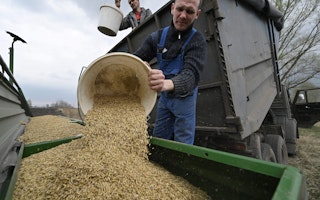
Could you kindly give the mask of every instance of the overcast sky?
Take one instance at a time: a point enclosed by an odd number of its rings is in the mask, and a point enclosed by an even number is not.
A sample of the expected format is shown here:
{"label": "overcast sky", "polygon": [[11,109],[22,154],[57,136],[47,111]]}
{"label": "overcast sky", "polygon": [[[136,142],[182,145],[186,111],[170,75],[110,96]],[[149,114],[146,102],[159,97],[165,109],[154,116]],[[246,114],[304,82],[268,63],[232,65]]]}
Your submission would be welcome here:
{"label": "overcast sky", "polygon": [[[19,36],[27,42],[27,44],[17,41],[14,44],[14,75],[18,83],[22,89],[27,100],[31,100],[33,106],[44,106],[48,104],[54,103],[58,100],[63,100],[77,107],[77,86],[78,80],[82,67],[87,66],[94,60],[108,52],[111,48],[127,35],[131,30],[129,29],[119,32],[116,37],[107,36],[98,31],[97,27],[99,20],[99,16],[100,6],[106,4],[113,4],[114,0],[19,0],[1,0],[0,9],[0,54],[9,67],[9,49],[13,39],[6,31],[11,32]],[[170,0],[153,1],[148,0],[140,0],[141,7],[150,8],[153,13]],[[125,16],[131,9],[126,0],[121,1],[121,9]]]}

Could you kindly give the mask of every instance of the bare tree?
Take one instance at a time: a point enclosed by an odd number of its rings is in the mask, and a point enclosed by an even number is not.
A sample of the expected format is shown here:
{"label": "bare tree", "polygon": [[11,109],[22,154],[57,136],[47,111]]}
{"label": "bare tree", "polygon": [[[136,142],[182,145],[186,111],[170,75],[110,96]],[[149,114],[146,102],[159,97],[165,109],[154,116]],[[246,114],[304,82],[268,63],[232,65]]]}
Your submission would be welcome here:
{"label": "bare tree", "polygon": [[67,102],[63,100],[57,100],[56,103],[52,103],[51,106],[51,107],[56,108],[73,108],[73,106]]}
{"label": "bare tree", "polygon": [[273,0],[276,6],[284,15],[284,27],[281,32],[280,45],[278,54],[279,58],[281,81],[289,88],[294,88],[310,80],[310,79],[320,77],[320,0]]}

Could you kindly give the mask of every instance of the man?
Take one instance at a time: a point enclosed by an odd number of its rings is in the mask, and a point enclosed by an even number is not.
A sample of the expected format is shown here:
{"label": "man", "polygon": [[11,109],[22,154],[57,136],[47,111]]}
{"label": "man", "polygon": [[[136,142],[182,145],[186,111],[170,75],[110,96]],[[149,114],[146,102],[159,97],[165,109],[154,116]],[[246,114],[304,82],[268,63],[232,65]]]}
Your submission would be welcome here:
{"label": "man", "polygon": [[115,4],[117,8],[118,7],[120,9],[121,0],[115,0]]}
{"label": "man", "polygon": [[157,113],[153,136],[168,139],[173,139],[177,141],[189,144],[194,144],[195,124],[196,102],[200,74],[204,67],[206,55],[206,43],[204,38],[200,32],[196,31],[193,27],[194,21],[199,17],[201,0],[176,0],[171,6],[171,13],[173,17],[172,22],[170,26],[152,33],[134,54],[149,63],[156,56],[159,69],[152,69],[149,74],[149,84],[150,88],[161,93],[158,103]]}
{"label": "man", "polygon": [[[132,9],[133,10],[129,12],[126,17],[124,17],[120,26],[119,30],[123,30],[129,28],[130,26],[133,30],[134,29],[138,26],[147,18],[152,15],[152,13],[150,9],[146,9],[142,7],[140,7],[140,1],[138,0],[128,0],[128,2]],[[120,7],[120,0],[115,0],[115,4],[119,9]]]}

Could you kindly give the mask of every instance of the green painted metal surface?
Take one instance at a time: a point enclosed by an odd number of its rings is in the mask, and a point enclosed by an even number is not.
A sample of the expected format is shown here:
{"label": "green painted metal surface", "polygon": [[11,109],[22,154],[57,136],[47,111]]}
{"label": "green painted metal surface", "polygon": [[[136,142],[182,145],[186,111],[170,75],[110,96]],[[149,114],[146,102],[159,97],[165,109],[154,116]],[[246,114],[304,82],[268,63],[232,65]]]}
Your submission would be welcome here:
{"label": "green painted metal surface", "polygon": [[151,151],[150,160],[160,164],[168,170],[175,174],[183,177],[196,186],[204,190],[214,199],[264,199],[283,200],[306,199],[305,179],[302,173],[297,169],[291,166],[268,162],[252,158],[201,147],[184,144],[152,137],[150,141],[151,145],[150,149]]}
{"label": "green painted metal surface", "polygon": [[12,199],[15,184],[17,179],[18,173],[22,159],[23,152],[24,148],[24,144],[22,143],[20,147],[16,149],[18,156],[17,162],[15,166],[16,167],[11,167],[9,171],[8,176],[9,177],[4,183],[2,188],[1,186],[0,195],[0,200],[8,200]]}
{"label": "green painted metal surface", "polygon": [[24,132],[25,126],[29,120],[32,115],[29,107],[20,87],[14,77],[9,68],[4,61],[0,54],[0,200],[4,196],[3,194],[8,186],[8,181],[13,178],[11,175],[17,164],[18,154],[17,150],[21,144],[17,138]]}
{"label": "green painted metal surface", "polygon": [[33,154],[39,153],[41,152],[69,142],[76,139],[79,139],[83,136],[80,134],[78,135],[55,140],[46,141],[34,143],[24,145],[24,143],[22,143],[21,147],[17,149],[18,158],[15,167],[10,170],[9,177],[0,192],[0,200],[11,200],[13,196],[14,189],[17,178],[19,172],[20,164],[23,158],[25,158]]}
{"label": "green painted metal surface", "polygon": [[81,138],[83,136],[81,134],[74,136],[60,139],[47,141],[40,142],[36,143],[26,144],[24,148],[23,158],[24,158],[36,153],[42,152],[42,151],[50,149],[62,144],[70,142],[73,140]]}
{"label": "green painted metal surface", "polygon": [[[262,199],[285,200],[306,199],[306,195],[305,180],[303,174],[297,169],[290,166],[267,162],[252,158],[224,152],[187,144],[156,138],[151,138],[150,143],[150,153],[149,158],[151,162],[154,162],[162,166],[172,173],[182,177],[195,186],[203,190],[214,199]],[[16,167],[14,168],[10,182],[6,183],[5,191],[2,191],[0,200],[11,200],[21,160],[21,159],[28,156],[70,141],[81,138],[81,134],[73,137],[25,145],[21,147],[19,154],[19,160]]]}

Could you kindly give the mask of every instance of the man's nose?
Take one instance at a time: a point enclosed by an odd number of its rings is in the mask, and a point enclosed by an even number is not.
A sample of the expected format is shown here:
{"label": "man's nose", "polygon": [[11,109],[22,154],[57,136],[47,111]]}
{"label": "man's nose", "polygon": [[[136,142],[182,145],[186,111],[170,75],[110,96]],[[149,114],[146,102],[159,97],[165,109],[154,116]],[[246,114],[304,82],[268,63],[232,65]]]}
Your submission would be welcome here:
{"label": "man's nose", "polygon": [[186,10],[183,10],[180,14],[181,19],[182,18],[186,18],[187,14]]}

